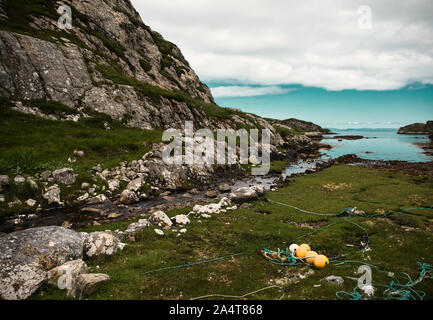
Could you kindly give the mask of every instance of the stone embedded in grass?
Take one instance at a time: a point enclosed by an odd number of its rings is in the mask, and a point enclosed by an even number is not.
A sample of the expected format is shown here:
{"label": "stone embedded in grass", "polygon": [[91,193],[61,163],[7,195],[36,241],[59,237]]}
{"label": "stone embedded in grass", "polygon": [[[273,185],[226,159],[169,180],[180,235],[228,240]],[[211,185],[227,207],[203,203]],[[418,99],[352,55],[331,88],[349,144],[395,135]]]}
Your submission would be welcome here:
{"label": "stone embedded in grass", "polygon": [[332,284],[340,285],[338,286],[340,286],[344,284],[344,279],[342,277],[336,276],[329,276],[321,280]]}
{"label": "stone embedded in grass", "polygon": [[109,276],[105,274],[80,274],[77,278],[74,286],[72,290],[67,294],[70,296],[77,299],[83,299],[89,295],[95,292],[99,285],[110,280]]}
{"label": "stone embedded in grass", "polygon": [[46,181],[51,177],[52,173],[51,171],[45,171],[40,174],[40,178],[42,181]]}
{"label": "stone embedded in grass", "polygon": [[173,219],[177,225],[186,225],[190,224],[190,218],[189,220],[188,216],[184,215],[178,215],[173,218]]}
{"label": "stone embedded in grass", "polygon": [[0,175],[0,192],[3,192],[9,184],[9,177],[6,175]]}
{"label": "stone embedded in grass", "polygon": [[74,150],[74,156],[81,158],[84,157],[85,154],[84,151],[80,150]]}
{"label": "stone embedded in grass", "polygon": [[98,257],[111,256],[115,254],[120,248],[120,251],[123,247],[118,238],[111,234],[104,232],[93,232],[86,236],[84,243],[84,251],[87,257],[91,258],[92,257]]}
{"label": "stone embedded in grass", "polygon": [[[59,266],[52,269],[47,272],[47,283],[54,286],[58,286],[60,278],[65,275],[69,277],[70,283],[65,283],[62,285],[69,285],[71,290],[74,287],[76,279],[80,274],[87,273],[88,269],[86,264],[83,260],[79,259],[77,260],[69,261]],[[68,280],[68,278],[65,279]]]}
{"label": "stone embedded in grass", "polygon": [[75,183],[77,181],[76,180],[73,169],[71,168],[64,168],[54,171],[52,174],[56,183],[58,183],[67,185],[71,185]]}
{"label": "stone embedded in grass", "polygon": [[159,229],[155,229],[154,232],[159,235],[162,236],[164,236],[165,235],[163,231]]}
{"label": "stone embedded in grass", "polygon": [[138,222],[130,224],[126,230],[125,233],[131,235],[144,230],[151,225],[147,219],[140,219]]}
{"label": "stone embedded in grass", "polygon": [[14,178],[14,182],[17,184],[23,184],[25,182],[25,178],[22,176],[17,176]]}
{"label": "stone embedded in grass", "polygon": [[164,227],[162,226],[167,226],[171,227],[173,224],[169,217],[163,212],[161,211],[157,211],[150,216],[149,221],[152,225],[157,226]]}

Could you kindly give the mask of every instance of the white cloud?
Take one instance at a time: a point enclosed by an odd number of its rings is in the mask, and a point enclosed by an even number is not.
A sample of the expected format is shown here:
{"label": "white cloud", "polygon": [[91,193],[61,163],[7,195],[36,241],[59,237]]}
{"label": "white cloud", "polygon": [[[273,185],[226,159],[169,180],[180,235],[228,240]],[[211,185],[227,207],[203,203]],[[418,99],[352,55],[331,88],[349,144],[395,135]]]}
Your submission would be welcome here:
{"label": "white cloud", "polygon": [[243,86],[221,86],[217,87],[211,88],[212,93],[215,98],[224,97],[250,97],[254,96],[275,95],[284,94],[293,91],[298,90],[291,88],[283,88],[276,86],[261,87]]}
{"label": "white cloud", "polygon": [[131,0],[140,13],[144,22],[180,47],[189,62],[203,80],[215,80],[234,79],[247,83],[274,85],[298,83],[308,86],[317,86],[332,90],[351,89],[370,89],[377,90],[396,89],[413,82],[433,83],[433,2],[428,0],[409,0],[403,1],[381,0],[369,0],[368,4],[372,10],[373,26],[371,30],[358,29],[358,7],[366,3],[358,0],[314,0],[306,1],[284,0],[255,0],[243,1],[221,0]]}

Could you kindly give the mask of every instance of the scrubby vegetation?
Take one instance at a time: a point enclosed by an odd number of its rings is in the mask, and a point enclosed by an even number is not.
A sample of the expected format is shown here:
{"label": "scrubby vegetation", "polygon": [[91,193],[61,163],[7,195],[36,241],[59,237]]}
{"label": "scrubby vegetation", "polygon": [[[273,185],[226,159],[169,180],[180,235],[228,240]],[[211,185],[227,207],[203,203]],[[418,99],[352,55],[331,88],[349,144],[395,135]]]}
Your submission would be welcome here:
{"label": "scrubby vegetation", "polygon": [[[412,209],[407,213],[369,219],[360,217],[345,218],[308,215],[275,203],[256,201],[251,209],[244,209],[217,215],[200,223],[194,219],[186,234],[179,238],[173,233],[158,237],[150,227],[137,236],[135,243],[129,243],[125,250],[113,257],[88,262],[92,270],[109,274],[112,280],[101,287],[90,299],[186,299],[211,294],[241,295],[272,285],[280,286],[282,290],[273,288],[254,295],[249,299],[279,299],[284,292],[284,299],[336,299],[336,292],[340,290],[351,291],[356,285],[358,267],[362,264],[373,264],[373,286],[377,288],[376,299],[383,299],[385,287],[392,281],[407,282],[404,272],[414,279],[418,278],[417,262],[433,263],[430,245],[433,238],[433,210],[416,211]],[[293,180],[285,187],[276,192],[267,193],[266,198],[316,212],[335,214],[347,207],[357,207],[369,213],[374,213],[433,204],[432,188],[433,180],[429,178],[420,183],[416,177],[349,166],[336,166],[318,173]],[[258,252],[265,247],[286,249],[292,243],[307,243],[316,251],[329,257],[332,264],[321,271],[301,264],[295,267],[275,265],[265,260]],[[34,295],[33,299],[65,299],[65,293],[55,288],[43,287]],[[237,254],[241,254],[211,263],[150,273],[148,271]],[[433,298],[432,279],[426,279],[414,288],[425,291],[427,300]],[[131,221],[83,229],[88,232],[110,229],[124,229]],[[331,275],[342,276],[345,281],[342,287],[327,283],[320,280]],[[371,251],[361,251],[360,239],[364,239],[368,231]],[[189,212],[190,207],[169,212],[170,216]],[[329,188],[331,183],[345,188]]]}

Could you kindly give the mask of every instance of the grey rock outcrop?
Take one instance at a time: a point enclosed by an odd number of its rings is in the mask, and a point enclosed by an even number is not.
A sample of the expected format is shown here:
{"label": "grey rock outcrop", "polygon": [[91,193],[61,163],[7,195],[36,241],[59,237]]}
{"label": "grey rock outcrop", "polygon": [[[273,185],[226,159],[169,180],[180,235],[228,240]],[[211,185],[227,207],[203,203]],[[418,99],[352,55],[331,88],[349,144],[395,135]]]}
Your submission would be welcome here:
{"label": "grey rock outcrop", "polygon": [[42,227],[15,232],[0,238],[0,298],[10,300],[25,299],[32,295],[47,278],[47,271],[63,264],[68,261],[82,258],[84,243],[84,239],[82,235],[74,231],[60,227]]}
{"label": "grey rock outcrop", "polygon": [[64,168],[54,171],[52,174],[54,178],[55,181],[60,184],[70,185],[74,184],[76,180],[75,177],[73,169],[69,168]]}

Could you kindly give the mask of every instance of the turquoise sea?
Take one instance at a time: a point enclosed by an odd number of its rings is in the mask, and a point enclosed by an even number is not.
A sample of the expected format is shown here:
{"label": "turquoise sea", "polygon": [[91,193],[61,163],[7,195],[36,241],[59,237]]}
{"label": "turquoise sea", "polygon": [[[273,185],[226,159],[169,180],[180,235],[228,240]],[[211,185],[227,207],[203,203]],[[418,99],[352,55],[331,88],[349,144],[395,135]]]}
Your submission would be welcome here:
{"label": "turquoise sea", "polygon": [[337,158],[346,154],[355,154],[362,158],[372,160],[396,160],[412,162],[424,162],[433,161],[433,157],[423,154],[423,150],[415,143],[424,143],[430,141],[428,136],[420,135],[397,135],[397,129],[330,129],[337,135],[356,135],[363,136],[370,139],[354,140],[347,140],[339,141],[336,139],[328,139],[336,135],[326,136],[321,142],[329,144],[334,147],[330,150],[321,150],[325,157]]}

